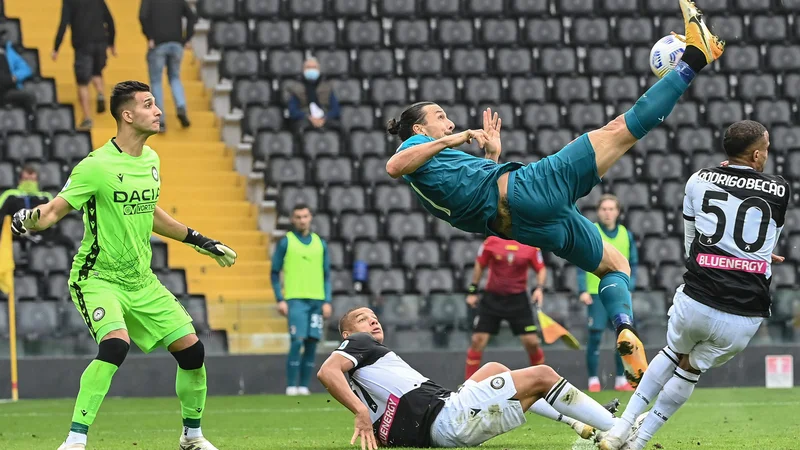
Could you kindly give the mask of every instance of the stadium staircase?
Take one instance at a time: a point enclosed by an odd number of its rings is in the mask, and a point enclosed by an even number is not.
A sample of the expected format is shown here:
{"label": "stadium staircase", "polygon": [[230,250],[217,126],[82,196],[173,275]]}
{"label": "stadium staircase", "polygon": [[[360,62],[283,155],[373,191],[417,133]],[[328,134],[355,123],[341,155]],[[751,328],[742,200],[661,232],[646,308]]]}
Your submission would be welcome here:
{"label": "stadium staircase", "polygon": [[[167,117],[167,133],[152,137],[148,143],[160,154],[163,183],[159,205],[176,218],[205,234],[221,240],[235,249],[240,257],[232,269],[222,269],[187,246],[173,241],[167,241],[169,268],[185,270],[187,292],[206,296],[209,327],[227,331],[229,352],[236,353],[283,351],[287,325],[273,312],[274,297],[270,285],[269,237],[257,229],[258,207],[247,200],[247,179],[234,170],[234,151],[221,142],[219,121],[210,108],[210,93],[199,79],[199,63],[188,51],[183,62],[182,75],[192,127],[182,130],[175,115],[176,110],[165,78],[165,113]],[[68,31],[56,62],[51,61],[50,54],[60,15],[60,1],[50,0],[43,2],[6,1],[6,16],[21,18],[25,46],[39,48],[42,77],[55,77],[59,102],[74,105],[76,122],[81,120],[73,71],[73,52]],[[139,2],[123,0],[107,0],[117,28],[116,46],[118,57],[110,57],[104,75],[107,101],[114,83],[130,79],[149,81],[145,59],[147,48],[138,19]],[[117,133],[113,117],[107,112],[93,118],[92,145],[96,149]]]}

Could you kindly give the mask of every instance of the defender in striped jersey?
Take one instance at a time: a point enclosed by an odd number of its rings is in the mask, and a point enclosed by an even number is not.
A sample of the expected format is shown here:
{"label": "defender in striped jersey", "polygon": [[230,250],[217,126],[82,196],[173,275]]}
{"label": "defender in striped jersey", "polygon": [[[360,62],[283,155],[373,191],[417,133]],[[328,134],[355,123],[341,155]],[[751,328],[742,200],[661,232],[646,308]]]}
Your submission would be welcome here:
{"label": "defender in striped jersey", "polygon": [[[769,134],[763,124],[747,120],[732,124],[724,134],[723,147],[729,159],[723,166],[699,170],[687,181],[683,210],[685,229],[686,272],[683,285],[678,287],[669,314],[667,345],[652,361],[622,417],[611,431],[601,439],[600,448],[604,450],[642,450],[659,428],[688,400],[701,373],[725,363],[745,348],[765,318],[770,316],[770,287],[772,276],[771,264],[782,262],[783,258],[773,253],[784,225],[786,211],[791,197],[789,185],[782,177],[763,173],[768,156]],[[641,414],[656,395],[658,399],[648,415]],[[631,430],[634,422],[640,425],[636,431]]]}
{"label": "defender in striped jersey", "polygon": [[529,411],[566,423],[586,440],[594,434],[594,428],[607,431],[614,425],[617,400],[609,406],[602,406],[560,377],[552,368],[542,365],[514,371],[498,363],[488,363],[481,368],[455,392],[445,389],[419,373],[383,344],[383,329],[374,312],[367,307],[352,309],[343,315],[339,324],[343,342],[324,363],[317,376],[333,397],[355,414],[355,430],[350,444],[361,438],[362,448],[377,449],[378,445],[388,447],[472,447],[523,425],[526,421],[524,411]]}

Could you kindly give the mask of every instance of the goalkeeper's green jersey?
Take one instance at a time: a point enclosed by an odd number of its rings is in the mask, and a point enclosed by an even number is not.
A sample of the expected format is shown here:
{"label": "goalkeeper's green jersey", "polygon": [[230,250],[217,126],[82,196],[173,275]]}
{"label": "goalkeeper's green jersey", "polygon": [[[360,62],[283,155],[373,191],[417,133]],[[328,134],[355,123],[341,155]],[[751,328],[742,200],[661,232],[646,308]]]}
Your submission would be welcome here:
{"label": "goalkeeper's green jersey", "polygon": [[75,166],[68,180],[58,196],[65,200],[75,209],[82,209],[85,230],[79,251],[75,256],[70,274],[70,284],[92,278],[101,279],[114,284],[127,291],[134,291],[146,286],[156,279],[150,267],[152,254],[150,239],[153,228],[154,213],[160,190],[160,161],[158,155],[149,146],[144,146],[141,156],[135,157],[123,152],[112,139],[91,153]]}

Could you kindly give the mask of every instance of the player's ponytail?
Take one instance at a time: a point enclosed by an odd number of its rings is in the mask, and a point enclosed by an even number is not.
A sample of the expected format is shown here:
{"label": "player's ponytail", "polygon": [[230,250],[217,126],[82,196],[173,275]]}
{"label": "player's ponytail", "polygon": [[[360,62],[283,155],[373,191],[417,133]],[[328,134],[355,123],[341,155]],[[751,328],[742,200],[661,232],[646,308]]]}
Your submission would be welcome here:
{"label": "player's ponytail", "polygon": [[436,104],[432,102],[418,102],[410,106],[402,112],[399,119],[392,118],[387,122],[386,129],[387,133],[391,135],[397,135],[400,139],[404,141],[414,135],[413,126],[416,124],[425,124],[425,118],[424,107]]}

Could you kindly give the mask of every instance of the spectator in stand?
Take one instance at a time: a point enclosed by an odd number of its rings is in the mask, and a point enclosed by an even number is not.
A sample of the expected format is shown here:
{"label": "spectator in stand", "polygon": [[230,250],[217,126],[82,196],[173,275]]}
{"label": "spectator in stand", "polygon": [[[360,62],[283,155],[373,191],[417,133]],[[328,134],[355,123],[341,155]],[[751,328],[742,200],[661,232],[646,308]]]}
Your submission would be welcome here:
{"label": "spectator in stand", "polygon": [[[190,50],[196,20],[196,16],[186,0],[142,0],[140,11],[140,20],[143,33],[148,41],[148,49],[147,59],[151,88],[158,107],[163,111],[165,110],[162,78],[165,67],[177,112],[177,116],[183,128],[189,127],[190,123],[187,113],[186,98],[180,77],[181,62],[183,57],[184,49]],[[161,115],[161,132],[165,132],[165,114]],[[183,18],[186,18],[186,30],[183,26]]]}
{"label": "spectator in stand", "polygon": [[28,114],[32,113],[36,102],[36,98],[34,94],[22,90],[24,81],[31,77],[33,73],[31,68],[14,47],[12,42],[7,39],[5,31],[0,36],[0,42],[2,42],[2,46],[0,46],[0,53],[2,53],[7,64],[0,64],[0,101],[5,104],[9,104],[16,107],[24,108]]}
{"label": "spectator in stand", "polygon": [[[52,194],[39,190],[38,175],[38,171],[35,165],[28,164],[23,167],[20,176],[20,180],[17,189],[9,189],[0,194],[0,223],[2,223],[2,219],[7,215],[11,216],[20,209],[31,209],[37,206],[45,204],[52,200]],[[48,237],[46,234],[41,237]]]}
{"label": "spectator in stand", "polygon": [[[589,336],[586,357],[590,392],[598,392],[602,389],[598,374],[599,349],[602,339],[603,332],[607,329],[614,331],[614,327],[608,316],[599,296],[598,292],[600,281],[595,275],[577,269],[577,278],[580,300],[588,306],[588,320]],[[602,240],[611,244],[617,249],[628,259],[631,268],[630,281],[630,291],[635,289],[638,256],[637,249],[633,235],[625,226],[618,223],[618,218],[621,211],[621,206],[617,197],[610,194],[604,194],[600,199],[597,206],[598,222],[594,223],[600,231]],[[624,367],[619,353],[615,352],[616,371],[615,390],[620,391],[633,391],[624,374]]]}
{"label": "spectator in stand", "polygon": [[298,134],[309,129],[341,129],[339,103],[334,91],[332,82],[325,79],[320,70],[319,62],[314,58],[309,58],[303,64],[303,81],[288,81],[284,88],[284,97],[287,102],[292,129]]}
{"label": "spectator in stand", "polygon": [[52,56],[53,61],[57,60],[59,51],[67,26],[71,26],[72,42],[75,53],[74,69],[78,88],[78,97],[83,114],[83,119],[78,128],[86,131],[92,127],[89,93],[89,82],[93,84],[97,92],[96,111],[99,115],[105,111],[104,85],[102,73],[107,61],[107,50],[116,58],[116,51],[114,46],[115,32],[114,22],[110,12],[104,0],[62,0],[62,7],[61,18],[54,45]]}
{"label": "spectator in stand", "polygon": [[[543,364],[545,359],[537,332],[538,328],[534,318],[534,305],[541,305],[543,298],[543,289],[548,275],[539,249],[512,241],[493,236],[486,239],[480,249],[475,262],[472,281],[466,301],[471,308],[477,308],[477,313],[473,323],[473,333],[470,347],[467,353],[465,379],[470,379],[481,366],[482,354],[489,340],[490,335],[496,335],[503,320],[508,322],[514,335],[519,336],[533,366]],[[527,291],[529,266],[537,272],[537,286],[529,298]],[[483,298],[479,300],[477,295],[479,283],[485,267],[489,267],[489,275]]]}

